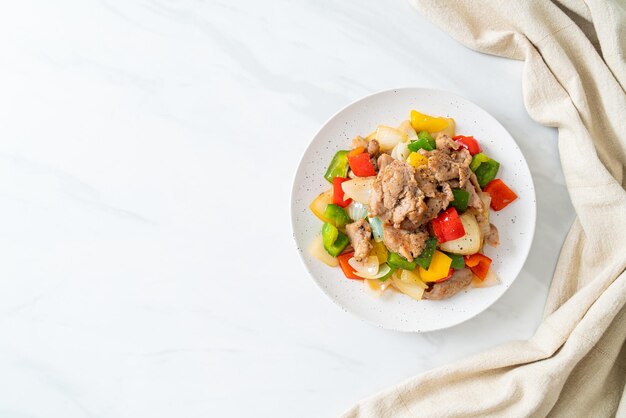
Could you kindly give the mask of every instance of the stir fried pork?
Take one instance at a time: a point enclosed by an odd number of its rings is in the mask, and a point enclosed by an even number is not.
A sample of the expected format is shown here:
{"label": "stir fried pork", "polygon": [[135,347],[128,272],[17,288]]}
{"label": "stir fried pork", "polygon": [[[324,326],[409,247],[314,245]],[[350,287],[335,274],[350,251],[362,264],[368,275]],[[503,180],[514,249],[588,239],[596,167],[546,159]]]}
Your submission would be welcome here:
{"label": "stir fried pork", "polygon": [[366,259],[369,255],[373,247],[370,241],[372,232],[371,227],[368,222],[363,219],[362,219],[347,225],[346,226],[346,233],[348,236],[354,249],[354,258],[360,262]]}
{"label": "stir fried pork", "polygon": [[424,292],[423,299],[436,300],[446,299],[453,296],[469,285],[472,279],[472,274],[469,269],[463,268],[465,269],[455,270],[451,278],[441,283],[434,283],[431,289]]}

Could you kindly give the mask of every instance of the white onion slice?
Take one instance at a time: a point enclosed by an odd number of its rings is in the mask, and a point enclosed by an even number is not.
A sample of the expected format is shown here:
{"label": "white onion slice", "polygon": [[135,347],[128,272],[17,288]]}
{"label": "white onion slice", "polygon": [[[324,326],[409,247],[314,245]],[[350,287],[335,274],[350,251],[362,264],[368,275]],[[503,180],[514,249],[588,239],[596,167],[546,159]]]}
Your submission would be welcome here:
{"label": "white onion slice", "polygon": [[334,267],[338,266],[338,262],[337,258],[333,257],[324,249],[322,236],[318,234],[314,239],[309,246],[308,250],[310,255],[329,266]]}
{"label": "white onion slice", "polygon": [[466,212],[459,217],[463,225],[465,231],[465,235],[457,239],[449,241],[439,244],[439,248],[444,251],[462,255],[469,255],[478,252],[482,244],[482,237],[480,228],[474,216],[470,213]]}
{"label": "white onion slice", "polygon": [[382,221],[378,217],[368,218],[372,231],[372,233],[374,240],[374,241],[379,242],[383,241],[384,234],[382,225]]}
{"label": "white onion slice", "polygon": [[411,152],[408,148],[408,142],[399,142],[393,149],[391,153],[391,157],[398,160],[402,161],[406,161],[409,156]]}
{"label": "white onion slice", "polygon": [[382,264],[384,265],[380,265],[380,267],[377,273],[373,275],[368,275],[357,272],[355,272],[356,275],[365,279],[369,279],[371,280],[375,279],[379,279],[383,277],[389,273],[391,269],[387,264]]}
{"label": "white onion slice", "polygon": [[424,289],[416,284],[402,282],[398,277],[393,276],[391,279],[393,280],[393,286],[401,292],[412,298],[417,300],[421,300],[423,296],[425,289]]}
{"label": "white onion slice", "polygon": [[381,151],[389,151],[393,149],[399,142],[404,142],[408,141],[407,134],[395,128],[383,125],[379,125],[376,132],[376,138],[379,143]]}
{"label": "white onion slice", "polygon": [[398,126],[398,130],[399,130],[403,132],[407,135],[408,141],[413,141],[418,140],[418,137],[416,132],[412,126],[409,120],[405,120]]}
{"label": "white onion slice", "polygon": [[368,204],[369,202],[372,188],[375,177],[371,177],[357,178],[343,182],[341,186],[344,192],[347,197],[352,199],[357,202],[364,204]]}
{"label": "white onion slice", "polygon": [[379,270],[379,262],[377,256],[370,256],[362,262],[359,262],[353,257],[348,260],[349,265],[355,270],[355,274],[360,275],[362,274],[366,276],[373,276],[377,274]]}
{"label": "white onion slice", "polygon": [[381,281],[377,279],[365,279],[363,280],[366,293],[368,293],[376,297],[380,297],[389,286],[391,286],[392,282],[391,280]]}
{"label": "white onion slice", "polygon": [[366,218],[368,214],[369,210],[368,205],[363,204],[355,201],[352,201],[346,209],[349,216],[354,221]]}
{"label": "white onion slice", "polygon": [[424,289],[426,289],[429,287],[420,279],[419,275],[412,271],[406,270],[402,270],[399,278],[403,283],[414,284]]}

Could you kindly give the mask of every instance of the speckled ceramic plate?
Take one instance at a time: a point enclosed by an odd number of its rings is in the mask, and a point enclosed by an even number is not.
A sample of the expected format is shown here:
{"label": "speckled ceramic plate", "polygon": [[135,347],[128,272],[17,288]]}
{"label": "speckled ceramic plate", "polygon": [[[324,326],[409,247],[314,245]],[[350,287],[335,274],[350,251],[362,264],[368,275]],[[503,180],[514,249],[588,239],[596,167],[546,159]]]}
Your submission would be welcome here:
{"label": "speckled ceramic plate", "polygon": [[[292,192],[291,212],[294,237],[303,262],[312,277],[323,291],[339,306],[363,319],[381,327],[403,331],[422,332],[446,328],[468,320],[489,307],[509,288],[520,272],[529,252],[534,233],[536,214],[535,192],[530,171],[520,150],[512,137],[498,121],[481,108],[465,99],[447,92],[418,88],[403,88],[377,93],[358,100],[338,112],[326,122],[312,140],[302,158],[295,176]],[[307,251],[310,242],[320,231],[322,224],[308,209],[310,202],[320,193],[329,188],[329,183],[322,177],[336,150],[348,148],[352,138],[357,135],[365,136],[380,124],[396,126],[408,117],[411,109],[417,109],[424,113],[455,118],[458,134],[473,135],[478,139],[484,152],[500,162],[501,166],[498,176],[518,194],[519,199],[500,212],[492,212],[491,221],[499,228],[501,245],[497,248],[485,247],[485,253],[494,260],[492,265],[501,281],[499,285],[487,288],[470,288],[449,299],[441,301],[416,301],[398,292],[388,291],[381,297],[377,298],[366,292],[361,281],[346,279],[339,267],[331,268],[310,256]]]}

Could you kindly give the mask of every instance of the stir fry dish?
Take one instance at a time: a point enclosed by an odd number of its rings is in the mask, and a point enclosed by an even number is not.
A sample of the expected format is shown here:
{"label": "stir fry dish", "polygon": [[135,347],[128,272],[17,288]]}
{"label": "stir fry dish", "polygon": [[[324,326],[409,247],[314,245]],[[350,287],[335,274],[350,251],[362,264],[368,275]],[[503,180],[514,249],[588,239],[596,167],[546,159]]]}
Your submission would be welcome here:
{"label": "stir fry dish", "polygon": [[517,195],[497,176],[501,164],[487,155],[473,136],[455,135],[455,119],[429,116],[413,110],[409,117],[396,128],[382,125],[365,137],[358,136],[353,139],[350,148],[338,151],[329,163],[323,176],[331,185],[310,204],[311,211],[322,221],[321,232],[311,244],[309,251],[315,258],[332,267],[339,267],[347,279],[362,280],[367,291],[380,295],[388,289],[394,289],[415,299],[441,300],[451,297],[468,287],[483,287],[498,284],[497,277],[490,267],[493,261],[482,252],[484,244],[495,247],[499,244],[499,231],[489,220],[490,210],[500,211],[517,199]]}

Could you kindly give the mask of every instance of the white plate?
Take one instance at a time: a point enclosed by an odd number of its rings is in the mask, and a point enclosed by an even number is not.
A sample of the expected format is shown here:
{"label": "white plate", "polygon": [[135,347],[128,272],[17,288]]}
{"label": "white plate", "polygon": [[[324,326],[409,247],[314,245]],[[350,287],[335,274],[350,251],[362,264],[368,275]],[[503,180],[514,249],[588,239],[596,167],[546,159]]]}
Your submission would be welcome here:
{"label": "white plate", "polygon": [[[493,304],[516,279],[528,255],[534,234],[536,215],[535,191],[530,171],[520,150],[511,136],[499,122],[485,111],[467,100],[448,92],[419,88],[403,88],[380,92],[358,100],[341,110],[329,119],[314,137],[302,158],[295,177],[292,192],[291,212],[294,237],[305,266],[320,288],[339,306],[365,320],[384,328],[410,332],[423,332],[446,328],[470,319]],[[456,134],[471,135],[478,140],[484,152],[501,163],[498,176],[517,193],[519,199],[499,212],[492,211],[491,222],[497,226],[500,233],[500,246],[496,248],[485,246],[485,252],[493,261],[492,265],[501,281],[499,285],[488,288],[470,288],[449,299],[441,301],[417,301],[397,292],[388,291],[378,299],[365,292],[362,281],[346,279],[339,267],[331,268],[310,256],[307,250],[309,243],[320,232],[322,224],[307,207],[319,193],[331,187],[323,175],[335,152],[341,149],[349,149],[351,140],[356,135],[366,136],[380,124],[396,126],[408,118],[412,109],[428,114],[455,118],[457,125]]]}

